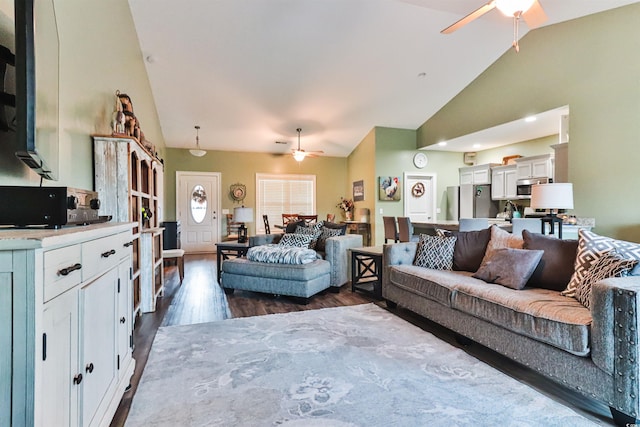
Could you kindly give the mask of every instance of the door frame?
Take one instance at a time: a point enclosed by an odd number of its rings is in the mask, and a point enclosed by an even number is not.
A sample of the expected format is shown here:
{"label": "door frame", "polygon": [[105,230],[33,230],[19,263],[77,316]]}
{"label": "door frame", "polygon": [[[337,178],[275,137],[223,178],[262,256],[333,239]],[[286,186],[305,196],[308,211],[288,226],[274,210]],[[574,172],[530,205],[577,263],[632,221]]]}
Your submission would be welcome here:
{"label": "door frame", "polygon": [[437,220],[437,205],[438,207],[437,198],[437,173],[408,172],[404,172],[403,177],[404,180],[403,185],[404,196],[403,199],[403,215],[407,217],[408,207],[408,202],[411,190],[408,186],[408,179],[431,179],[431,189],[432,211],[431,215],[434,222]]}
{"label": "door frame", "polygon": [[176,220],[178,221],[182,220],[180,208],[180,201],[181,197],[180,192],[180,182],[183,177],[198,176],[204,176],[217,177],[217,186],[216,191],[217,197],[215,201],[212,201],[212,207],[217,212],[215,222],[215,226],[218,231],[218,242],[220,242],[221,236],[221,172],[208,172],[186,171],[176,171],[176,191],[175,195],[176,211]]}

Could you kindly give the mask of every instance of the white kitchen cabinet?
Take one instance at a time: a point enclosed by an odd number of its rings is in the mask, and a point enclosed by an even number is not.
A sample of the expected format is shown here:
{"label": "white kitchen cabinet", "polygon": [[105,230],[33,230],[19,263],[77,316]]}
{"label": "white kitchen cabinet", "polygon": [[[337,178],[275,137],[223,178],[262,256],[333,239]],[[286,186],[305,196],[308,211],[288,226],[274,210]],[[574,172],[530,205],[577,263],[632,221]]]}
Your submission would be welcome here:
{"label": "white kitchen cabinet", "polygon": [[516,198],[517,187],[516,183],[517,179],[517,171],[515,165],[508,165],[504,166],[500,166],[492,168],[491,191],[493,200],[507,200]]}
{"label": "white kitchen cabinet", "polygon": [[497,164],[485,164],[460,168],[459,169],[459,178],[460,185],[469,184],[479,185],[482,184],[491,184],[491,168],[497,166]]}
{"label": "white kitchen cabinet", "polygon": [[0,374],[0,389],[13,389],[9,403],[2,403],[3,414],[13,425],[56,426],[108,426],[136,367],[131,346],[131,229],[132,223],[106,224],[79,227],[65,227],[59,230],[0,230],[0,293],[4,278],[10,277],[14,291],[10,296],[13,309],[9,319],[0,315],[0,331],[11,330],[14,345],[8,353],[12,362],[9,374]]}
{"label": "white kitchen cabinet", "polygon": [[549,153],[546,155],[528,157],[523,157],[515,160],[517,169],[517,179],[546,178],[553,178],[552,157]]}

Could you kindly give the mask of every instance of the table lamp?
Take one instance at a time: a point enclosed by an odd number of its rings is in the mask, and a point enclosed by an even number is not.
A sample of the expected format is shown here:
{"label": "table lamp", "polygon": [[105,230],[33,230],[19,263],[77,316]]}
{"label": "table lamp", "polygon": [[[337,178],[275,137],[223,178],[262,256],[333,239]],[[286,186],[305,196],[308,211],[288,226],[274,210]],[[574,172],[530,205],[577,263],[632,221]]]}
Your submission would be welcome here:
{"label": "table lamp", "polygon": [[234,209],[233,221],[241,224],[240,225],[238,231],[238,243],[246,243],[248,239],[247,238],[247,229],[244,223],[247,222],[253,222],[253,209],[242,206]]}
{"label": "table lamp", "polygon": [[548,184],[536,184],[532,186],[531,193],[531,208],[538,209],[548,209],[550,214],[542,219],[542,234],[545,234],[545,224],[550,223],[550,234],[555,234],[554,225],[557,221],[559,229],[558,236],[562,240],[562,219],[557,217],[557,214],[560,209],[573,209],[573,188],[572,183],[552,183]]}

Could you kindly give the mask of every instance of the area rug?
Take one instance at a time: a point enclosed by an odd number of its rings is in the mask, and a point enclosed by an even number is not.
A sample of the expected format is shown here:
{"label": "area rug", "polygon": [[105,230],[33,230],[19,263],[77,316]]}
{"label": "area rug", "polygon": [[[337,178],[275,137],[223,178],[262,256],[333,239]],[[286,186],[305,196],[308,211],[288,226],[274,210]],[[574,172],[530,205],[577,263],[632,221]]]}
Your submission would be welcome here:
{"label": "area rug", "polygon": [[126,426],[412,426],[584,426],[597,425],[575,412],[428,333],[373,304],[233,319],[193,325],[161,327],[158,331],[127,420]]}

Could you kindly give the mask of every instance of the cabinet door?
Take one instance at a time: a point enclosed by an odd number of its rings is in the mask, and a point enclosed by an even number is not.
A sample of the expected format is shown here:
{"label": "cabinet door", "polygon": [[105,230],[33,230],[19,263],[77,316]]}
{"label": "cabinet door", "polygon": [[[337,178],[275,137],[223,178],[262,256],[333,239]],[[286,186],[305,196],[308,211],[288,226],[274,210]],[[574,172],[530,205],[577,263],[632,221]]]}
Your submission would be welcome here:
{"label": "cabinet door", "polygon": [[44,425],[55,426],[76,426],[78,419],[78,402],[79,390],[84,384],[84,372],[79,370],[78,365],[78,293],[75,289],[66,292],[45,304],[43,315],[43,335],[37,339],[42,339],[43,345],[42,354],[36,359],[41,361],[41,393],[38,402],[41,406],[40,422]]}
{"label": "cabinet door", "polygon": [[123,367],[127,365],[131,356],[132,317],[132,289],[130,277],[130,260],[126,259],[118,267],[117,307],[117,334],[116,338],[117,342],[116,346],[117,354],[117,365],[119,377]]}
{"label": "cabinet door", "polygon": [[517,198],[517,173],[516,169],[512,169],[504,171],[504,197],[507,199]]}
{"label": "cabinet door", "polygon": [[117,266],[85,286],[80,290],[81,300],[81,346],[82,350],[81,359],[81,367],[84,378],[82,390],[82,425],[87,426],[100,421],[98,416],[95,421],[96,413],[102,413],[105,408],[100,408],[101,401],[109,389],[116,381],[116,299],[118,276]]}
{"label": "cabinet door", "polygon": [[504,179],[505,175],[505,171],[500,170],[498,171],[492,171],[492,176],[491,180],[492,182],[491,191],[491,195],[493,200],[499,200],[505,197],[505,184]]}
{"label": "cabinet door", "polygon": [[471,171],[460,171],[460,185],[471,184],[473,184],[473,172]]}
{"label": "cabinet door", "polygon": [[542,160],[536,160],[531,162],[531,176],[536,178],[541,177],[550,177],[550,159],[544,159]]}
{"label": "cabinet door", "polygon": [[530,161],[527,161],[523,162],[518,162],[517,165],[517,179],[526,179],[531,177],[532,171],[531,167],[532,165]]}
{"label": "cabinet door", "polygon": [[480,184],[491,184],[491,181],[490,168],[488,167],[476,170],[473,171],[473,184],[477,185]]}

